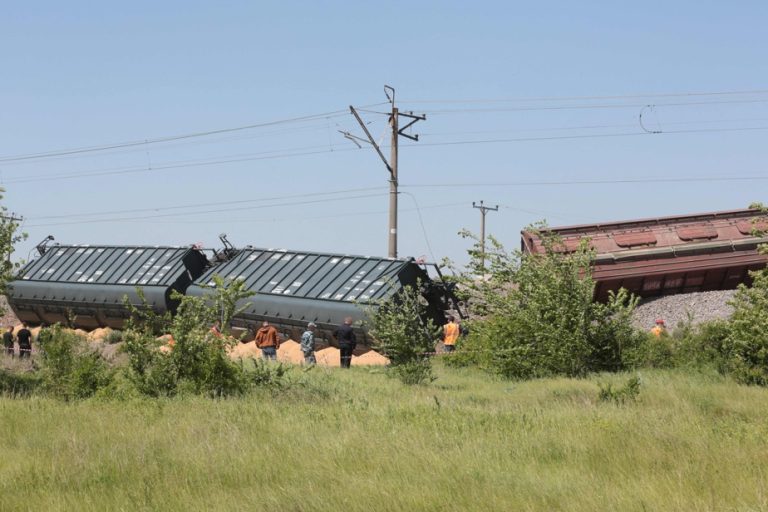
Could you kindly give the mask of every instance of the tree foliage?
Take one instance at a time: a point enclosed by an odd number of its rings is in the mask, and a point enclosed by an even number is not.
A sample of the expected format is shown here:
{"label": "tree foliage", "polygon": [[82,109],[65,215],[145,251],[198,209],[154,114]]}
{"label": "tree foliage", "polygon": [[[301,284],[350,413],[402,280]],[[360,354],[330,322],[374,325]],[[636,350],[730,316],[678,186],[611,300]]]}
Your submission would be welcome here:
{"label": "tree foliage", "polygon": [[[19,222],[8,210],[6,206],[0,204],[0,293],[5,293],[7,282],[13,278],[21,266],[23,262],[19,261],[13,262],[11,259],[15,244],[27,238],[27,234],[18,232],[19,226]],[[4,189],[0,188],[0,201],[3,197]]]}
{"label": "tree foliage", "polygon": [[518,379],[557,375],[580,376],[592,371],[616,371],[626,367],[625,356],[641,343],[643,338],[631,325],[630,316],[638,300],[623,290],[611,295],[605,304],[593,301],[595,286],[590,273],[594,254],[585,240],[574,250],[567,248],[559,237],[546,230],[542,224],[528,228],[537,233],[543,244],[543,253],[523,255],[520,251],[509,252],[497,241],[491,238],[490,248],[485,251],[486,265],[480,266],[478,246],[470,252],[472,263],[462,279],[474,318],[470,323],[470,335],[460,348],[467,354],[464,358],[505,377]]}
{"label": "tree foliage", "polygon": [[[144,308],[135,308],[139,315],[124,333],[125,349],[129,356],[129,377],[141,393],[152,396],[174,395],[180,392],[203,393],[213,396],[225,396],[244,393],[250,382],[241,363],[231,361],[227,350],[238,341],[228,336],[218,336],[211,332],[210,328],[214,321],[223,319],[227,324],[238,311],[237,303],[254,294],[246,290],[242,281],[226,282],[216,275],[210,292],[204,296],[176,295],[180,302],[176,315],[168,322],[166,331],[172,338],[157,338],[155,330],[159,324],[156,317]],[[168,340],[173,343],[160,350]]]}
{"label": "tree foliage", "polygon": [[375,348],[390,360],[391,371],[406,384],[419,384],[434,380],[431,369],[431,362],[428,354],[434,351],[436,326],[432,320],[426,316],[426,305],[419,291],[420,283],[415,286],[406,286],[395,296],[380,303],[375,307],[367,310],[369,331],[375,342]]}

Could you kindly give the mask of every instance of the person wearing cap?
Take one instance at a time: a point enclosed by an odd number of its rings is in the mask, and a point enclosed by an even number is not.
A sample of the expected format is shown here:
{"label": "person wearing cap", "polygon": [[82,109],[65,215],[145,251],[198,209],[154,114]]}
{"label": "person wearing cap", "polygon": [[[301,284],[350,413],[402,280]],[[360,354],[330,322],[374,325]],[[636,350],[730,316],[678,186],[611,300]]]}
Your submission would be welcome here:
{"label": "person wearing cap", "polygon": [[651,334],[656,337],[660,337],[666,333],[665,321],[662,319],[658,319],[655,322],[655,326],[651,330]]}
{"label": "person wearing cap", "polygon": [[305,364],[310,365],[316,365],[315,348],[315,334],[316,324],[313,322],[309,322],[306,330],[302,335],[300,344],[304,357]]}

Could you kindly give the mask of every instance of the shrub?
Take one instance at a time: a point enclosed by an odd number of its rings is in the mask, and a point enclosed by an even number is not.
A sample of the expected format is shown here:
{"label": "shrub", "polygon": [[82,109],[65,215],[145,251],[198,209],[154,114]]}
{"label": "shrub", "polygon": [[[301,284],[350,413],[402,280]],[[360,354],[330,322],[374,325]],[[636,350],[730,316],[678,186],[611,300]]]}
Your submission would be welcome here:
{"label": "shrub", "polygon": [[732,301],[734,312],[729,322],[728,334],[724,337],[720,350],[724,358],[724,371],[732,375],[737,381],[747,384],[768,385],[768,338],[766,334],[768,330],[768,269],[752,272],[753,282],[752,287],[740,286]]}
{"label": "shrub", "polygon": [[129,378],[141,393],[150,396],[167,396],[185,392],[215,396],[229,396],[245,393],[250,383],[242,365],[231,361],[226,352],[237,340],[213,335],[209,330],[214,320],[220,319],[225,326],[236,313],[238,301],[253,294],[245,290],[242,281],[226,283],[215,275],[213,290],[204,297],[175,295],[180,302],[176,315],[171,319],[166,331],[170,333],[174,342],[173,346],[160,351],[163,341],[156,338],[156,328],[159,324],[150,313],[139,311],[139,316],[124,334],[124,349],[129,357]]}
{"label": "shrub", "polygon": [[390,368],[393,374],[406,384],[419,384],[433,381],[431,362],[428,356],[434,349],[437,329],[431,319],[426,316],[426,305],[419,291],[420,283],[415,287],[406,285],[399,294],[385,301],[379,303],[377,307],[366,311],[370,327],[370,334],[375,339],[374,347],[390,360]]}
{"label": "shrub", "polygon": [[101,388],[108,385],[113,377],[113,372],[98,352],[90,348],[84,338],[72,332],[66,331],[58,324],[44,330],[40,337],[44,342],[42,354],[42,381],[44,390],[50,395],[67,400],[85,398],[92,396]]}
{"label": "shrub", "polygon": [[599,393],[598,397],[601,402],[612,402],[618,405],[622,405],[628,402],[635,402],[640,392],[641,382],[639,376],[635,376],[628,379],[622,387],[614,388],[611,383],[604,384],[598,384],[599,388]]}
{"label": "shrub", "polygon": [[105,344],[114,344],[119,343],[123,341],[123,332],[120,330],[111,330],[107,335],[104,340]]}
{"label": "shrub", "polygon": [[0,395],[14,397],[28,396],[34,393],[42,384],[42,378],[37,372],[33,372],[17,368],[12,369],[0,368]]}
{"label": "shrub", "polygon": [[[594,256],[585,240],[573,251],[566,249],[561,239],[538,226],[533,226],[543,241],[544,253],[538,254],[507,253],[496,240],[486,256],[489,262],[480,280],[470,274],[465,275],[463,282],[474,302],[473,310],[477,316],[470,324],[470,334],[461,348],[476,355],[468,357],[483,368],[508,378],[522,379],[556,375],[581,376],[591,371],[617,371],[627,367],[628,356],[643,342],[643,338],[631,325],[630,316],[638,300],[623,290],[611,295],[606,304],[593,302],[595,286],[591,276],[591,266]],[[478,262],[469,267],[480,273]]]}
{"label": "shrub", "polygon": [[428,358],[420,358],[394,366],[389,371],[398,378],[402,382],[407,385],[419,385],[433,382],[436,378],[433,373],[431,362]]}

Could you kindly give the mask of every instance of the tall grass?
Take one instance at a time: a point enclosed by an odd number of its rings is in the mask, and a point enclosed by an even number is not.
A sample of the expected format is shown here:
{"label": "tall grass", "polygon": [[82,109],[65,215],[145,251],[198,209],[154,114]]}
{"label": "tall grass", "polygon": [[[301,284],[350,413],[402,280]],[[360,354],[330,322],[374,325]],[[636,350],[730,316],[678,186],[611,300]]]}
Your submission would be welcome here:
{"label": "tall grass", "polygon": [[637,401],[620,406],[599,401],[599,384],[621,385],[630,375],[600,375],[583,380],[557,379],[513,383],[497,380],[473,370],[437,369],[439,380],[430,386],[407,387],[375,370],[356,369],[346,372],[318,368],[292,376],[300,381],[291,388],[220,401],[198,398],[63,402],[40,398],[0,399],[0,510],[346,510],[351,511],[486,510],[768,510],[768,389],[739,386],[716,375],[659,370],[640,373],[642,385]]}

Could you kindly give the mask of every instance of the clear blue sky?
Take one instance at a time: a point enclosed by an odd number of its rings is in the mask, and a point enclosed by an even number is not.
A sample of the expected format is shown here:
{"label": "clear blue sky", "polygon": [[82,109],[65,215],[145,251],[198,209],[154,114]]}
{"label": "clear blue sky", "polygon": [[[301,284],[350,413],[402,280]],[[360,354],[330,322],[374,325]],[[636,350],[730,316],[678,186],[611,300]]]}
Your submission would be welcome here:
{"label": "clear blue sky", "polygon": [[[205,137],[45,159],[0,161],[6,206],[24,216],[29,239],[16,253],[25,259],[36,242],[52,233],[60,243],[175,245],[195,243],[216,247],[218,233],[227,232],[234,244],[386,256],[387,173],[372,149],[358,150],[336,130],[362,131],[344,108],[384,102],[383,84],[394,85],[401,108],[427,113],[428,120],[416,126],[422,142],[401,141],[401,195],[400,254],[464,260],[467,242],[456,235],[460,228],[478,230],[479,216],[471,201],[502,205],[499,212],[488,214],[488,231],[512,248],[518,245],[520,228],[542,217],[557,225],[737,208],[764,198],[768,180],[526,185],[522,182],[729,177],[766,177],[768,122],[768,5],[764,2],[393,2],[73,2],[5,2],[0,20],[0,157],[144,140],[342,111],[313,119]],[[385,115],[364,113],[374,135],[387,145]],[[748,94],[664,96],[670,94],[759,91]],[[642,110],[647,128],[663,134],[645,134],[637,119]],[[423,233],[413,201],[418,203],[429,240]],[[332,196],[321,193],[365,188]]]}

